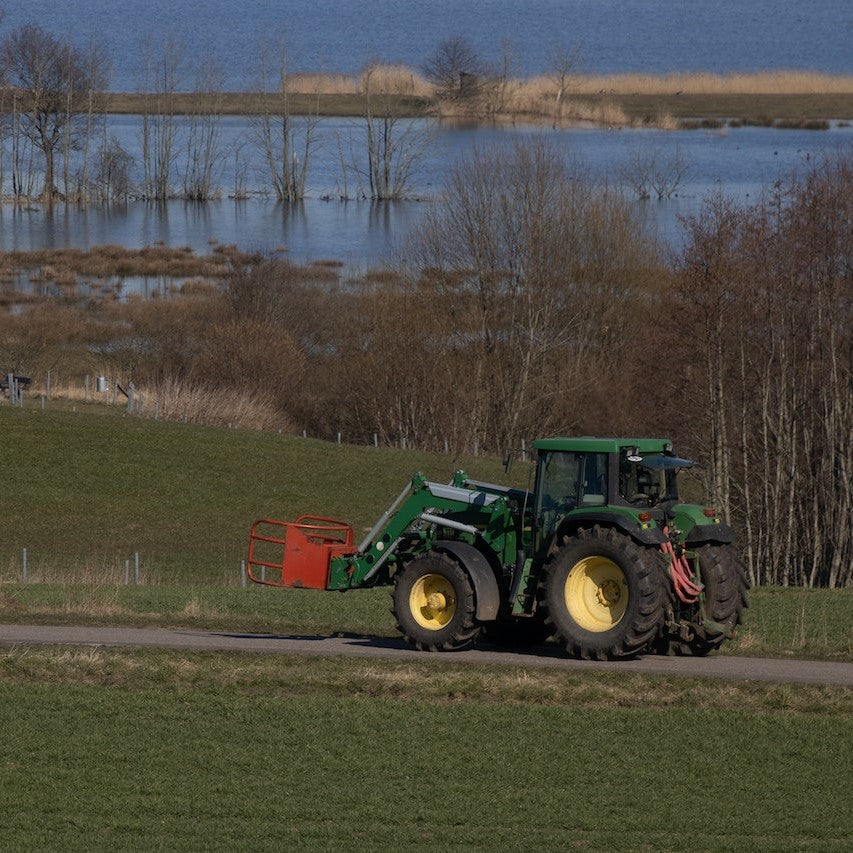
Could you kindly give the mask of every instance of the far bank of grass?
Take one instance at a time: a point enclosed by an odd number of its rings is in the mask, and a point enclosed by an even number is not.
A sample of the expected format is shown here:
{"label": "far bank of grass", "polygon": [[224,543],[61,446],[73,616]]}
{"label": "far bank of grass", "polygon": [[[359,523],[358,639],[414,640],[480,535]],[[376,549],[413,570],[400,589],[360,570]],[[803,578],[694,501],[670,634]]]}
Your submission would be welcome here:
{"label": "far bank of grass", "polygon": [[346,849],[544,849],[846,850],[853,830],[848,798],[849,759],[838,748],[853,736],[849,693],[833,688],[707,684],[693,680],[627,679],[595,675],[546,674],[451,667],[289,659],[143,652],[17,650],[0,654],[0,811],[3,815],[3,846],[9,849]]}
{"label": "far bank of grass", "polygon": [[[715,119],[744,123],[819,127],[815,122],[828,119],[853,120],[853,76],[779,70],[748,74],[675,73],[664,75],[633,74],[591,75],[572,73],[562,77],[542,75],[525,79],[484,78],[464,92],[439,91],[414,69],[396,65],[373,65],[362,75],[318,74],[289,75],[283,92],[170,93],[168,110],[176,114],[215,113],[246,116],[286,112],[293,115],[363,117],[367,115],[464,117],[472,120],[551,121],[568,124],[579,120],[611,125],[642,124],[669,127],[672,121],[690,127],[694,121]],[[142,114],[163,110],[163,97],[142,93],[113,93],[107,96],[107,112]]]}

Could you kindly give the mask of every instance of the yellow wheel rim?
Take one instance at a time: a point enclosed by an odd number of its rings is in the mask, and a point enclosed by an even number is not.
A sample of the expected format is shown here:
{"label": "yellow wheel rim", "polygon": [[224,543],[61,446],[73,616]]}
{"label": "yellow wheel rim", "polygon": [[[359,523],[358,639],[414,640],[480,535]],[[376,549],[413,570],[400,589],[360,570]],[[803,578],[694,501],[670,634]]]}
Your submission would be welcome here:
{"label": "yellow wheel rim", "polygon": [[412,587],[409,598],[410,609],[414,618],[419,625],[430,630],[439,630],[451,621],[456,611],[456,598],[454,589],[449,580],[442,575],[436,574],[428,574],[419,578]]}
{"label": "yellow wheel rim", "polygon": [[627,581],[622,570],[615,562],[600,556],[591,556],[578,561],[570,570],[566,580],[564,592],[566,608],[570,616],[581,628],[593,632],[603,632],[609,630],[619,623],[626,611],[629,597]]}

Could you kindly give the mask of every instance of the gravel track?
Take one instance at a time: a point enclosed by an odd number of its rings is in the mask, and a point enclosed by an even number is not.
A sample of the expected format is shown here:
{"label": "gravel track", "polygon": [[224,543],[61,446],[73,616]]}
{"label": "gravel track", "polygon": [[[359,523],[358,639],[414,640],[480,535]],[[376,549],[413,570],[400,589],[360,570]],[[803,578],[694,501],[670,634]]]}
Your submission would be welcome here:
{"label": "gravel track", "polygon": [[573,670],[589,669],[603,671],[791,683],[839,685],[853,688],[853,663],[740,657],[713,655],[703,658],[647,656],[621,662],[589,662],[567,658],[555,647],[538,647],[522,652],[483,645],[470,650],[445,654],[424,653],[413,650],[398,639],[346,636],[330,637],[240,633],[158,628],[20,625],[0,625],[0,646],[11,647],[37,645],[80,646],[118,648],[168,648],[184,651],[216,651],[317,656],[351,656],[376,659],[445,661],[449,663],[488,664]]}

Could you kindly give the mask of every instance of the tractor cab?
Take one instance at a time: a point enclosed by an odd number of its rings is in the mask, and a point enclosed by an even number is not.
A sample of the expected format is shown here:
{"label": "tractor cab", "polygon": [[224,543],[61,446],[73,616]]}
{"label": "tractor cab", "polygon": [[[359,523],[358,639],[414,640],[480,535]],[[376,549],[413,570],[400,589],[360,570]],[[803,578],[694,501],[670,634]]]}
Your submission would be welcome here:
{"label": "tractor cab", "polygon": [[657,521],[663,521],[665,512],[678,502],[677,471],[694,466],[692,461],[673,455],[670,441],[663,439],[550,438],[534,442],[538,457],[535,496],[534,519],[537,547],[547,545],[567,518],[604,521],[606,516],[615,517],[617,523],[638,522],[639,515],[650,515]]}

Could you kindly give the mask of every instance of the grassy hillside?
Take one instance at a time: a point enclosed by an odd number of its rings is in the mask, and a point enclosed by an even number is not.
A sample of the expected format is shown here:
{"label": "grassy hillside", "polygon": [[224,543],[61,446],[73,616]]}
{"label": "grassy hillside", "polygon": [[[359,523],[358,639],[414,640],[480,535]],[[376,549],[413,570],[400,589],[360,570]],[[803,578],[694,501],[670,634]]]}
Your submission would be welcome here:
{"label": "grassy hillside", "polygon": [[[339,445],[283,434],[213,428],[130,417],[97,404],[76,404],[76,411],[49,407],[45,412],[31,401],[28,408],[0,407],[0,458],[5,459],[0,509],[5,527],[0,543],[0,580],[19,575],[23,549],[27,548],[29,580],[114,582],[123,577],[124,562],[138,552],[145,580],[167,583],[237,583],[251,523],[256,517],[292,518],[305,512],[351,520],[358,535],[371,527],[416,470],[423,470],[429,478],[446,482],[460,465],[478,478],[499,479],[505,475],[499,462],[489,459],[456,458],[394,449]],[[521,465],[512,474],[525,477]]]}

